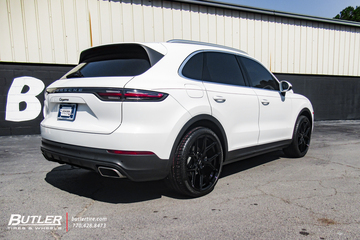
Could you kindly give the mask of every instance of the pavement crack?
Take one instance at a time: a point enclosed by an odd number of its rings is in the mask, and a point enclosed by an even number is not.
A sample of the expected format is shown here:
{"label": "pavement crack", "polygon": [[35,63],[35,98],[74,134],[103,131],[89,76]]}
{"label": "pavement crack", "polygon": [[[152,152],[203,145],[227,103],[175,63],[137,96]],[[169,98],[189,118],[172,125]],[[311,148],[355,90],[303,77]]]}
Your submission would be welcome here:
{"label": "pavement crack", "polygon": [[[305,210],[309,212],[310,215],[317,216],[321,216],[321,213],[318,213],[314,211],[311,207],[307,207],[299,203],[295,202],[296,200],[305,199],[310,199],[316,196],[302,197],[304,198],[286,199],[275,195],[271,193],[266,192],[263,190],[259,188],[262,187],[272,183],[276,182],[278,181],[270,181],[265,184],[260,186],[256,186],[255,188],[259,191],[265,195],[278,199],[287,204],[295,206]],[[325,189],[333,189],[335,193],[330,195],[333,196],[337,194],[337,190],[335,188],[329,187],[331,188],[327,187],[323,186],[323,185],[320,180],[310,180],[318,182],[321,187]],[[288,182],[292,182],[290,181],[285,181]]]}
{"label": "pavement crack", "polygon": [[53,229],[55,230],[51,231],[51,235],[57,240],[59,240],[63,237],[61,236],[56,232],[54,232],[58,229]]}
{"label": "pavement crack", "polygon": [[325,189],[333,189],[334,190],[334,194],[330,195],[332,196],[336,196],[338,192],[336,188],[334,187],[328,187],[324,186],[322,181],[321,180],[317,181],[319,182],[319,185]]}
{"label": "pavement crack", "polygon": [[83,210],[78,213],[77,213],[75,217],[78,218],[83,216],[90,206],[91,207],[95,202],[95,200],[93,200],[83,208]]}
{"label": "pavement crack", "polygon": [[331,161],[332,163],[347,167],[358,170],[360,170],[360,167],[353,166],[348,164],[341,163],[339,162]]}
{"label": "pavement crack", "polygon": [[[91,207],[95,202],[95,200],[92,200],[91,202],[86,205],[85,206],[80,212],[76,214],[75,218],[78,218],[83,216],[90,206]],[[70,230],[61,235],[59,235],[56,231],[59,229],[57,228],[55,229],[50,232],[53,237],[57,240],[63,239],[62,238],[66,233],[70,231]]]}
{"label": "pavement crack", "polygon": [[291,201],[286,199],[284,199],[280,197],[274,195],[270,193],[268,193],[259,188],[260,187],[267,185],[273,182],[267,182],[267,183],[261,186],[256,186],[255,188],[263,194],[267,196],[270,196],[278,199],[282,201],[287,204],[291,204]]}

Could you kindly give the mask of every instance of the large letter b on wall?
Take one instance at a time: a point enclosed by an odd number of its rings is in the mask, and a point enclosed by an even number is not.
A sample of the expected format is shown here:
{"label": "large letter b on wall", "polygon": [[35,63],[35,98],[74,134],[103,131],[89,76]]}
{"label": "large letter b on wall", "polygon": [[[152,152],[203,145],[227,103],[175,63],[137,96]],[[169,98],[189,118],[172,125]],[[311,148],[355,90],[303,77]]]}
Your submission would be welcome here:
{"label": "large letter b on wall", "polygon": [[[12,84],[8,92],[6,108],[6,113],[5,120],[10,121],[19,122],[23,121],[32,120],[36,118],[40,113],[42,108],[41,104],[36,96],[40,94],[43,90],[45,86],[43,82],[37,78],[31,77],[19,77],[14,79]],[[22,105],[24,109],[20,109]]]}

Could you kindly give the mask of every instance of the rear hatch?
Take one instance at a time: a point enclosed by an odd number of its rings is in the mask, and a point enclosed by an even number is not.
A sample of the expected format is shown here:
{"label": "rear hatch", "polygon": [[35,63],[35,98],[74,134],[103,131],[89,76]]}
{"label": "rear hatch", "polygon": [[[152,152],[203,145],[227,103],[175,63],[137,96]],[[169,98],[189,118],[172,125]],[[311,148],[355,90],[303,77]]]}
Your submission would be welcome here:
{"label": "rear hatch", "polygon": [[60,79],[49,86],[46,91],[44,110],[44,115],[45,119],[41,123],[44,127],[70,131],[104,134],[108,134],[114,131],[121,125],[122,119],[122,106],[125,94],[134,96],[133,89],[124,89],[125,85],[136,76],[144,73],[163,57],[162,54],[146,46],[138,44],[113,44],[93,48],[83,51],[80,57],[80,63]]}

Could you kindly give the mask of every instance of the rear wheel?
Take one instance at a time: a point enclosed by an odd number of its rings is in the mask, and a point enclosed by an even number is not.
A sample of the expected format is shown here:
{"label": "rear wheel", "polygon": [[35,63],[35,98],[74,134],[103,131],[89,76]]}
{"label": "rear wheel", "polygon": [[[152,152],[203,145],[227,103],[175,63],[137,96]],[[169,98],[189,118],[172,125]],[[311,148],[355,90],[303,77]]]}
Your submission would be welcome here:
{"label": "rear wheel", "polygon": [[294,131],[293,135],[293,139],[291,145],[284,149],[283,150],[286,155],[286,156],[291,157],[297,158],[305,156],[308,150],[310,145],[311,133],[311,125],[310,121],[307,117],[302,115],[297,120]]}
{"label": "rear wheel", "polygon": [[177,149],[174,157],[170,174],[168,179],[175,190],[183,194],[193,197],[198,197],[210,193],[213,189],[217,182],[221,172],[223,160],[223,152],[221,144],[216,134],[209,129],[200,127],[192,130],[185,135],[181,141]]}

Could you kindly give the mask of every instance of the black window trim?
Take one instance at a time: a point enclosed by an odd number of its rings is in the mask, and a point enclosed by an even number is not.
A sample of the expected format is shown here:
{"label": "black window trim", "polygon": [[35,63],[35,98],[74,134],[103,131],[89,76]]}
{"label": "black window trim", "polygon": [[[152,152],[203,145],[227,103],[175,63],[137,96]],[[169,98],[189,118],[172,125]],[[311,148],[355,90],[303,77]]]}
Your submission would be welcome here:
{"label": "black window trim", "polygon": [[[179,76],[186,79],[194,81],[199,81],[203,82],[210,83],[225,85],[240,87],[252,87],[252,85],[248,78],[247,77],[247,72],[245,73],[243,69],[243,67],[236,56],[243,56],[243,55],[225,51],[208,49],[201,49],[203,50],[198,50],[194,52],[193,52],[187,56],[180,66],[178,72]],[[207,81],[202,79],[195,79],[189,78],[183,75],[182,73],[183,69],[188,61],[195,55],[199,53],[207,53],[205,52],[216,53],[223,53],[232,55],[236,57],[237,58],[235,58],[238,64],[243,77],[244,81],[246,85],[245,86],[232,84],[223,83]]]}
{"label": "black window trim", "polygon": [[110,44],[102,45],[86,49],[80,53],[79,64],[85,62],[85,63],[104,60],[117,59],[130,59],[134,58],[132,54],[138,54],[135,59],[143,59],[149,62],[151,67],[153,66],[165,56],[161,53],[147,46],[140,43],[116,43]]}

